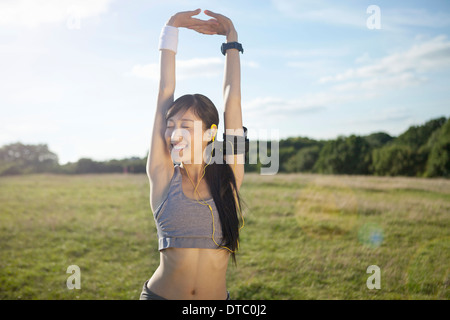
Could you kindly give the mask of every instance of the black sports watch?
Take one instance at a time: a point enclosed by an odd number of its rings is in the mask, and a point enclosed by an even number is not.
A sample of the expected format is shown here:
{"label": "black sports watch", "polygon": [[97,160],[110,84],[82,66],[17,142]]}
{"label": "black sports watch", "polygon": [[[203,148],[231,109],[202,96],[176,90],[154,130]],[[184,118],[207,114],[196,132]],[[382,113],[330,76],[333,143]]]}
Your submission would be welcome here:
{"label": "black sports watch", "polygon": [[221,51],[223,55],[225,55],[227,50],[230,49],[236,49],[242,53],[244,52],[243,48],[241,43],[235,42],[231,42],[227,43],[223,43],[221,47]]}

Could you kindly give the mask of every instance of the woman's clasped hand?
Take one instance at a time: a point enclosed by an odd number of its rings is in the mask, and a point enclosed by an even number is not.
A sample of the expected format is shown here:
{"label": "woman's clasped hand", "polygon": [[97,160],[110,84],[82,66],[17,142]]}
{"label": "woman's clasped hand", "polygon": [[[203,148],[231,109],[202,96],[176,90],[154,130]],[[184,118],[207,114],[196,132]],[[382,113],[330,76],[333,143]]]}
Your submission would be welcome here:
{"label": "woman's clasped hand", "polygon": [[225,16],[217,13],[215,13],[209,10],[205,10],[204,13],[212,18],[208,20],[204,20],[193,17],[201,13],[201,9],[196,9],[198,10],[179,12],[172,16],[167,23],[167,25],[175,27],[182,27],[194,30],[203,34],[214,35],[214,34],[227,36],[231,33],[236,31],[231,20]]}

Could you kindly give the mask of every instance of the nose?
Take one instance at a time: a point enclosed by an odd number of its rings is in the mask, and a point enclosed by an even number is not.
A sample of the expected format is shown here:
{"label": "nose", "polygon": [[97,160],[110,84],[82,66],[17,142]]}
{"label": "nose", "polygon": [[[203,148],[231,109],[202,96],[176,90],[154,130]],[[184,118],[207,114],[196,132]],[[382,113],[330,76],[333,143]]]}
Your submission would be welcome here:
{"label": "nose", "polygon": [[183,130],[179,129],[174,129],[171,135],[171,143],[175,143],[174,144],[182,141],[183,139]]}

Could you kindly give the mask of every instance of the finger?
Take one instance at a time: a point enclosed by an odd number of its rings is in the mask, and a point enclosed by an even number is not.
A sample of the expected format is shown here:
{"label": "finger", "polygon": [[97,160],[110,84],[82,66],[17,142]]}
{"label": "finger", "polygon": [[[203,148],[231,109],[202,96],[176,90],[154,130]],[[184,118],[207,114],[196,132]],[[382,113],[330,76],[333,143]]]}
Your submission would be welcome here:
{"label": "finger", "polygon": [[210,29],[212,28],[206,27],[203,25],[194,24],[186,26],[186,28],[196,30]]}
{"label": "finger", "polygon": [[[201,34],[212,35],[217,34],[217,32],[209,30],[198,30],[193,28],[191,29],[193,30]],[[188,28],[190,29],[192,28],[190,28]]]}
{"label": "finger", "polygon": [[217,34],[217,31],[214,29],[206,26],[202,26],[196,25],[195,26],[191,26],[187,27],[187,28],[198,32],[204,34],[212,35],[213,34]]}
{"label": "finger", "polygon": [[216,31],[210,30],[203,30],[201,33],[208,35],[213,35],[218,34]]}
{"label": "finger", "polygon": [[209,16],[213,17],[217,19],[221,17],[222,15],[215,13],[209,10],[204,10],[204,13]]}
{"label": "finger", "polygon": [[216,21],[209,21],[193,18],[192,18],[187,22],[187,26],[198,26],[215,27],[219,25],[220,24]]}
{"label": "finger", "polygon": [[224,24],[232,22],[231,21],[231,19],[221,14],[215,13],[209,10],[205,10],[204,12],[205,14],[213,17],[217,19],[219,22],[220,23]]}
{"label": "finger", "polygon": [[209,25],[204,25],[195,24],[185,27],[189,29],[200,30],[212,30],[212,31],[216,30],[215,26]]}
{"label": "finger", "polygon": [[196,18],[191,18],[190,21],[194,24],[208,24],[209,22],[205,20],[203,20]]}
{"label": "finger", "polygon": [[213,35],[217,34],[217,32],[210,30],[200,30],[197,32],[201,32],[199,33],[209,35]]}
{"label": "finger", "polygon": [[192,16],[197,15],[201,12],[201,9],[200,8],[192,11],[186,11],[187,14],[192,17]]}
{"label": "finger", "polygon": [[219,24],[220,23],[216,20],[218,19],[213,18],[206,21],[211,22],[215,24]]}

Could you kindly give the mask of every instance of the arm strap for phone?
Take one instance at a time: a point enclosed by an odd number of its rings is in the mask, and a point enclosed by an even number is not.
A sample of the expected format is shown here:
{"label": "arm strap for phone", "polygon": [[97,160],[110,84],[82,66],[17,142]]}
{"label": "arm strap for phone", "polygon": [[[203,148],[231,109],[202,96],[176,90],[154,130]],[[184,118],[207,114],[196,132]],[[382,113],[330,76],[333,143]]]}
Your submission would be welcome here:
{"label": "arm strap for phone", "polygon": [[[223,148],[225,152],[225,154],[244,154],[248,153],[249,149],[249,140],[247,137],[247,128],[243,125],[244,134],[243,136],[231,135],[226,135],[224,132],[223,137]],[[231,148],[232,148],[232,152],[226,152]]]}

